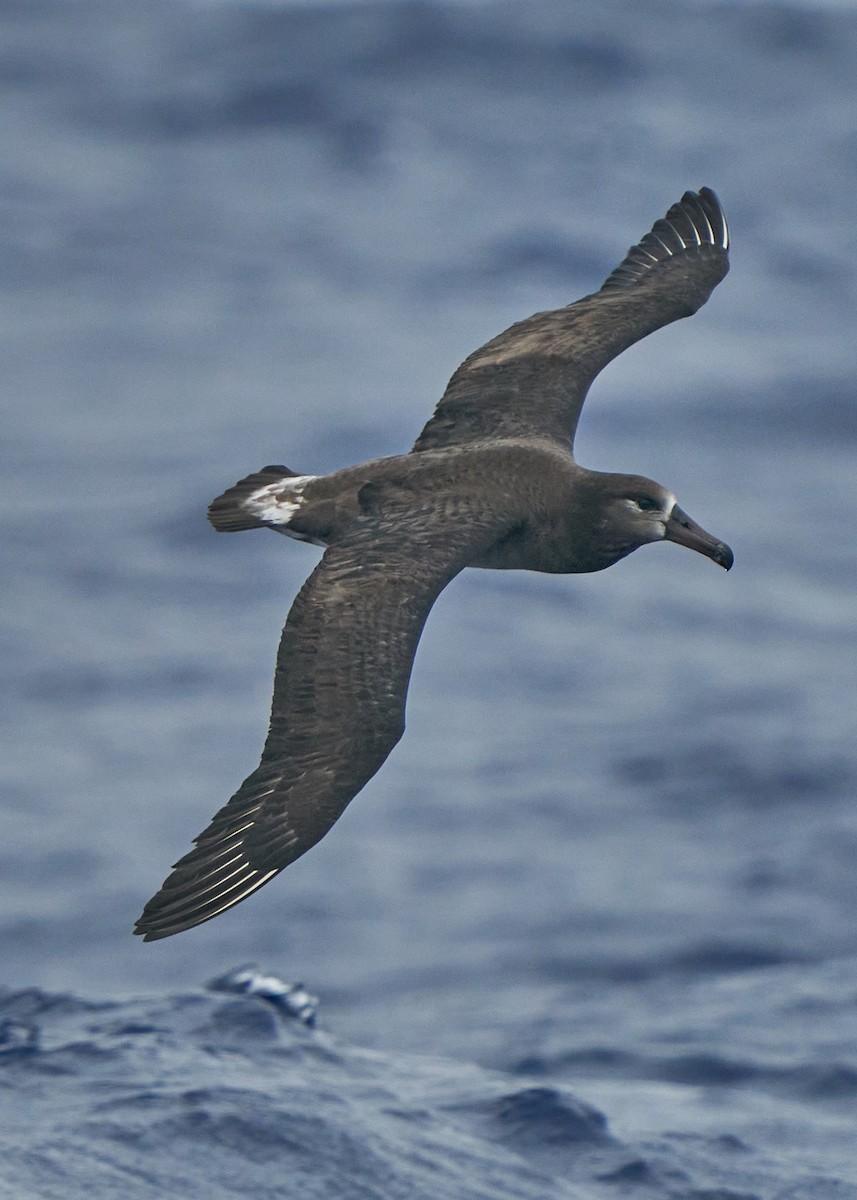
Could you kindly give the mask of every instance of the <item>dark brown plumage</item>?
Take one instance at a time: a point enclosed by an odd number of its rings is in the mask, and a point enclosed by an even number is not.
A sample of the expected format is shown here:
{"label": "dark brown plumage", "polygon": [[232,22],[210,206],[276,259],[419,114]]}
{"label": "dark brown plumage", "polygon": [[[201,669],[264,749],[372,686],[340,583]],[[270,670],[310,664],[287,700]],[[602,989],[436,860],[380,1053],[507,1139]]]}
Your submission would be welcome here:
{"label": "dark brown plumage", "polygon": [[329,547],[292,605],[277,656],[270,730],[259,766],[214,818],[144,910],[135,930],[149,940],[166,937],[209,919],[245,898],[317,842],[381,765],[403,733],[406,695],[416,647],[431,605],[448,582],[466,566],[568,573],[601,570],[645,543],[669,539],[699,551],[729,570],[732,551],[689,519],[666,488],[640,476],[587,471],[573,461],[572,443],[587,390],[598,372],[623,350],[656,329],[697,311],[729,269],[726,219],[714,193],[704,188],[684,195],[613,271],[599,291],[563,309],[534,315],[494,338],[463,362],[409,454],[371,461],[324,477],[300,476],[284,467],[268,467],[241,481],[212,503],[208,517],[221,532],[264,527]]}

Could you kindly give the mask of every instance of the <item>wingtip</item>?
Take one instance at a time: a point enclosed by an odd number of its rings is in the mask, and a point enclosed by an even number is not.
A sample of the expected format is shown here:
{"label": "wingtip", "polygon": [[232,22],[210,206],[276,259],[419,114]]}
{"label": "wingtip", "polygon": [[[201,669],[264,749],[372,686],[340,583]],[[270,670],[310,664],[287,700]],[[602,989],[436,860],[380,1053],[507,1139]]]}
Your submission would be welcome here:
{"label": "wingtip", "polygon": [[140,937],[144,943],[151,942],[165,938],[171,935],[171,933],[176,931],[155,931],[135,926],[133,930],[133,935]]}
{"label": "wingtip", "polygon": [[178,863],[161,888],[146,905],[134,928],[134,933],[148,942],[171,936],[204,923],[238,904],[256,891],[277,874],[280,868],[257,870],[244,861],[238,869],[230,871],[232,863],[218,864],[221,855],[215,847],[210,859],[204,858],[197,864],[196,857],[201,851],[193,851]]}
{"label": "wingtip", "polygon": [[729,231],[727,219],[722,203],[714,190],[707,186],[701,186],[697,192],[686,192],[682,198],[682,202],[687,201],[697,203],[704,213],[711,227],[714,243],[728,253],[729,247]]}
{"label": "wingtip", "polygon": [[714,190],[703,185],[698,192],[687,190],[636,244],[632,246],[623,260],[606,279],[600,290],[612,291],[637,284],[650,277],[651,270],[667,260],[697,250],[714,249],[722,252],[722,273],[728,272],[729,232],[724,210]]}

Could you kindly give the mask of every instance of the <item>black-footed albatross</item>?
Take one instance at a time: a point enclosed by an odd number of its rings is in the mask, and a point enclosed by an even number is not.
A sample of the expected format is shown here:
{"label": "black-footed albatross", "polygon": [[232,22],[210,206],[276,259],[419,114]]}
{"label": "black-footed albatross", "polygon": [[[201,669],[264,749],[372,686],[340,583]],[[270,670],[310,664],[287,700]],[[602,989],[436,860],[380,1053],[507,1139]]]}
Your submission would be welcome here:
{"label": "black-footed albatross", "polygon": [[161,939],[207,921],[250,895],[319,841],[385,760],[403,733],[406,695],[418,640],[432,604],[445,586],[466,566],[569,573],[601,571],[646,543],[670,540],[699,552],[729,570],[733,552],[689,518],[667,488],[642,476],[588,471],[574,461],[571,445],[588,387],[604,366],[639,339],[701,307],[729,269],[727,221],[713,190],[684,195],[611,273],[599,291],[556,311],[537,313],[490,340],[461,364],[411,451],[316,477],[273,465],[245,478],[212,502],[207,515],[217,531],[266,527],[328,548],[292,605],[278,650],[270,726],[259,766],[219,812],[147,905],[135,929],[148,940]]}

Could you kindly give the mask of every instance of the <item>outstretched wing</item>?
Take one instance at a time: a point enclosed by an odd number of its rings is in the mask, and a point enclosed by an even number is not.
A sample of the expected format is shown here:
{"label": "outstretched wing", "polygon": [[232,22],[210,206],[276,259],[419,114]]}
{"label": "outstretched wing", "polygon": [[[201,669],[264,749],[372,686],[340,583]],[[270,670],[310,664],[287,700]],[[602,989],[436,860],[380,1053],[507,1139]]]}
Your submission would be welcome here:
{"label": "outstretched wing", "polygon": [[661,327],[698,311],[728,270],[728,231],[725,215],[714,192],[706,188],[686,193],[630,252],[597,292],[561,309],[537,314],[514,325],[469,356],[456,371],[434,413],[412,449],[418,451],[477,440],[516,437],[548,437],[567,445],[573,439],[588,387],[602,368],[625,349]]}
{"label": "outstretched wing", "polygon": [[388,485],[366,484],[360,494],[364,515],[356,520],[343,540],[329,548],[295,600],[284,628],[277,659],[270,729],[259,766],[215,817],[145,908],[135,930],[148,941],[168,936],[208,920],[245,898],[305,852],[327,832],[349,802],[380,767],[403,733],[406,695],[416,648],[430,607],[444,586],[496,536],[476,512],[463,522],[444,512],[442,499],[428,493],[423,502]]}

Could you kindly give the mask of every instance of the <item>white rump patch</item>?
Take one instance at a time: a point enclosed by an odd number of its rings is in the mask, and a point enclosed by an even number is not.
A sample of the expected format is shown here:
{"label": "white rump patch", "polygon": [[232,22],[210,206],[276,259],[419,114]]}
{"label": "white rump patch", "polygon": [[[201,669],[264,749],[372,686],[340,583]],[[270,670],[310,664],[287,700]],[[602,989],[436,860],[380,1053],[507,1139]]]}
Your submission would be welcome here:
{"label": "white rump patch", "polygon": [[303,491],[307,484],[317,478],[315,475],[285,477],[264,486],[249,494],[242,503],[243,507],[259,520],[274,525],[287,525],[301,506]]}

